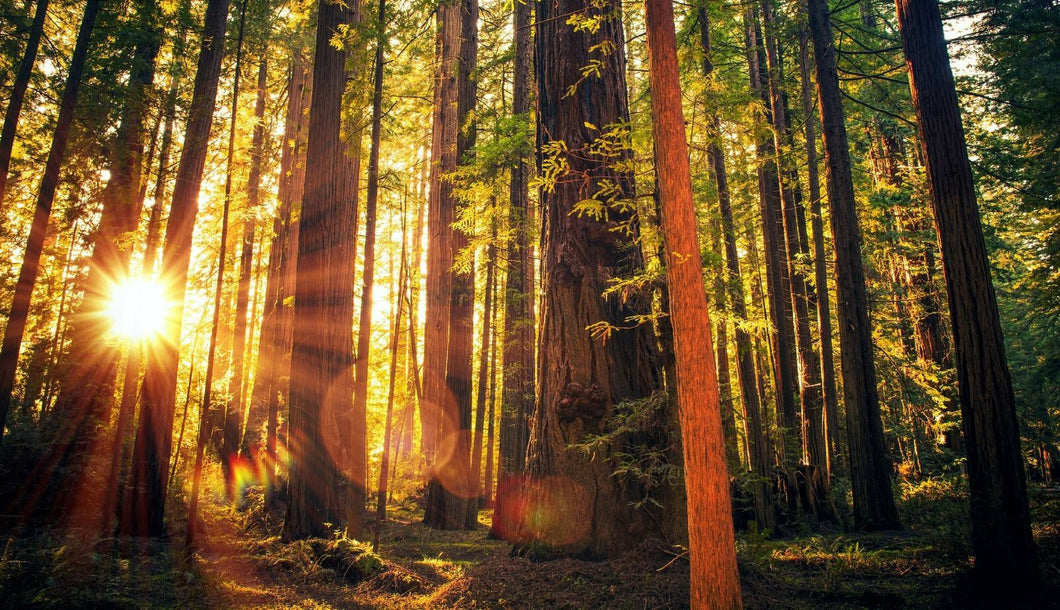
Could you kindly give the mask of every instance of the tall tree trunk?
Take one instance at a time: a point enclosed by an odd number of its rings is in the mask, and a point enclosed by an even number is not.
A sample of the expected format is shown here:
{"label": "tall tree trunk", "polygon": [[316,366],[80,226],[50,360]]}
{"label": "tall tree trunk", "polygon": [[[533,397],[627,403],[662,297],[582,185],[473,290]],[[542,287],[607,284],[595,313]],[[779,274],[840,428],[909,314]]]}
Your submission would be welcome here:
{"label": "tall tree trunk", "polygon": [[[790,280],[787,263],[788,255],[784,235],[783,216],[779,172],[776,162],[777,151],[773,137],[759,137],[756,143],[757,173],[765,254],[766,280],[771,328],[774,383],[776,394],[778,423],[787,433],[782,434],[780,450],[782,463],[793,458],[794,447],[789,432],[798,429],[796,400],[797,390],[795,359],[795,336],[790,295]],[[773,122],[766,76],[762,71],[766,62],[754,7],[749,5],[744,10],[747,54],[752,92],[766,105],[766,122]],[[789,505],[792,498],[789,491]]]}
{"label": "tall tree trunk", "polygon": [[244,443],[253,452],[265,449],[270,460],[275,459],[274,446],[270,444],[269,430],[275,431],[276,414],[279,408],[279,395],[286,403],[287,387],[281,381],[286,375],[290,354],[290,315],[292,308],[284,302],[293,295],[293,284],[290,280],[297,246],[293,239],[297,223],[292,218],[292,209],[295,202],[300,201],[304,177],[304,158],[306,138],[306,125],[304,110],[308,102],[307,64],[300,51],[295,51],[288,80],[288,100],[281,153],[278,192],[278,209],[272,225],[272,237],[269,244],[269,258],[254,385],[250,405]]}
{"label": "tall tree trunk", "polygon": [[[504,307],[502,394],[496,498],[490,536],[501,537],[510,536],[511,527],[504,524],[506,517],[514,513],[509,500],[514,489],[505,482],[513,476],[521,475],[525,467],[526,452],[529,435],[529,417],[533,409],[534,381],[534,344],[532,262],[530,256],[528,185],[531,170],[526,150],[521,150],[519,159],[512,165],[510,174],[508,227],[511,238],[507,240],[507,268]],[[530,3],[514,2],[513,8],[514,54],[512,111],[525,129],[529,129],[530,96],[531,8]]]}
{"label": "tall tree trunk", "polygon": [[171,307],[167,312],[161,344],[147,358],[140,418],[135,442],[131,483],[132,494],[129,514],[133,521],[122,526],[125,532],[141,536],[159,536],[164,534],[164,505],[169,483],[168,465],[170,461],[181,330],[192,239],[217,90],[224,45],[228,0],[210,0],[206,8],[204,27],[187,127],[171,205],[162,260],[162,279]]}
{"label": "tall tree trunk", "polygon": [[[144,123],[153,81],[161,34],[156,15],[157,9],[154,0],[147,0],[141,4],[138,27],[141,37],[135,48],[121,124],[118,130],[110,177],[102,195],[103,203],[99,226],[91,238],[93,251],[84,285],[84,296],[71,322],[71,337],[67,361],[57,400],[52,412],[59,427],[54,441],[60,468],[73,467],[62,486],[68,492],[63,515],[75,523],[98,528],[103,525],[99,511],[105,502],[99,494],[106,488],[97,480],[71,478],[104,469],[101,463],[94,469],[89,462],[106,460],[108,456],[99,432],[107,428],[115,396],[120,346],[108,334],[111,322],[106,313],[111,304],[115,286],[127,280],[132,241],[130,235],[136,231],[140,215],[139,197],[142,168]],[[129,338],[130,350],[139,337]]]}
{"label": "tall tree trunk", "polygon": [[[376,42],[371,123],[371,139],[367,177],[367,189],[365,219],[364,265],[362,275],[363,286],[361,296],[354,383],[354,432],[356,446],[365,446],[367,429],[367,402],[374,274],[378,191],[379,187],[379,159],[381,138],[382,104],[384,68],[385,22],[385,0],[380,0],[378,19],[379,35]],[[359,537],[363,528],[363,517],[360,513],[364,504],[367,485],[367,464],[363,453],[354,456],[351,485],[348,499],[350,510],[358,513],[350,515],[347,528],[347,536]]]}
{"label": "tall tree trunk", "polygon": [[897,0],[897,14],[928,176],[947,287],[954,340],[963,428],[967,445],[973,545],[978,588],[994,595],[1032,595],[1039,582],[1037,555],[1030,528],[1024,468],[1015,403],[986,248],[978,214],[973,177],[970,168],[960,112],[937,3],[925,0]]}
{"label": "tall tree trunk", "polygon": [[677,394],[683,436],[690,442],[683,443],[689,522],[689,549],[691,606],[698,608],[738,608],[742,607],[730,506],[729,488],[717,382],[711,350],[702,348],[702,343],[710,344],[710,322],[701,263],[683,114],[672,5],[669,0],[647,0],[645,4],[649,54],[653,133],[655,149],[660,157],[658,183],[662,213],[662,227],[666,248],[667,285],[670,298],[670,315],[673,324]]}
{"label": "tall tree trunk", "polygon": [[37,0],[33,21],[30,28],[25,50],[16,75],[9,98],[2,129],[0,133],[0,218],[3,213],[3,205],[8,174],[18,122],[38,50],[46,17],[49,0]]}
{"label": "tall tree trunk", "polygon": [[[725,158],[720,147],[720,121],[715,111],[708,119],[711,136],[708,152],[712,172],[716,181],[719,199],[719,209],[725,246],[726,282],[730,306],[736,319],[735,331],[737,370],[746,427],[750,470],[759,478],[753,487],[756,522],[761,531],[775,529],[776,523],[772,487],[769,483],[772,449],[768,440],[756,383],[754,360],[754,348],[746,324],[748,319],[742,280]],[[704,54],[703,72],[705,77],[711,78],[714,71],[711,52],[709,16],[704,6],[699,11],[700,41]]]}
{"label": "tall tree trunk", "polygon": [[782,66],[772,0],[761,0],[768,72],[769,96],[779,168],[782,203],[782,222],[786,243],[786,262],[794,323],[799,395],[801,407],[801,428],[793,431],[795,437],[801,440],[801,457],[804,465],[799,468],[805,481],[797,491],[804,511],[808,511],[816,520],[834,520],[835,516],[830,503],[830,483],[827,473],[827,449],[820,361],[811,335],[807,278],[797,262],[797,256],[809,254],[805,236],[805,220],[793,156],[788,107],[782,84]]}
{"label": "tall tree trunk", "polygon": [[[435,131],[432,153],[429,257],[428,262],[428,326],[425,338],[424,397],[435,421],[432,431],[434,447],[428,447],[428,453],[435,453],[424,522],[430,526],[447,529],[467,528],[466,500],[473,492],[470,488],[470,443],[472,324],[474,297],[474,272],[456,274],[451,270],[455,257],[468,243],[467,235],[451,228],[458,202],[451,185],[441,176],[452,173],[473,142],[473,132],[464,132],[465,123],[474,106],[475,87],[471,79],[477,53],[478,0],[455,0],[438,4],[440,66],[436,90]],[[445,331],[437,327],[444,321],[433,319],[432,310],[444,318]],[[448,300],[444,307],[432,301]]]}
{"label": "tall tree trunk", "polygon": [[820,112],[827,170],[826,174],[835,264],[843,381],[855,526],[866,529],[888,529],[900,527],[890,482],[891,463],[886,451],[877,390],[871,330],[861,251],[861,240],[857,220],[847,137],[836,63],[836,50],[833,42],[826,0],[808,0],[809,23],[813,40]]}
{"label": "tall tree trunk", "polygon": [[485,418],[487,398],[488,364],[492,349],[491,345],[494,301],[493,302],[496,267],[496,246],[497,234],[496,221],[491,219],[490,240],[486,247],[486,280],[484,290],[482,325],[480,347],[480,358],[476,396],[476,407],[471,466],[474,495],[468,507],[468,516],[469,528],[477,522],[478,512],[483,504],[482,483],[482,444],[485,427]]}
{"label": "tall tree trunk", "polygon": [[[224,281],[227,264],[227,243],[231,206],[231,193],[233,178],[233,163],[242,63],[242,49],[248,0],[241,0],[240,17],[236,42],[236,48],[226,163],[223,206],[216,282],[214,295],[213,314],[210,331],[203,397],[200,410],[200,425],[197,437],[191,496],[188,505],[188,523],[186,533],[186,547],[193,548],[198,527],[197,512],[202,475],[205,446],[212,435],[211,424],[213,420],[213,401],[212,394],[216,371],[215,366],[219,332],[221,325],[222,300],[224,291]],[[221,464],[226,477],[226,483],[231,481],[231,463],[234,453],[229,453],[233,448],[230,415],[226,412],[222,422],[224,443],[220,452]],[[233,497],[232,488],[228,486],[229,498]],[[228,407],[229,401],[222,399]]]}
{"label": "tall tree trunk", "polygon": [[11,405],[16,370],[32,294],[36,282],[48,222],[73,121],[78,92],[81,82],[92,31],[100,5],[100,0],[86,0],[85,8],[71,60],[61,101],[59,113],[38,195],[24,255],[0,349],[0,441]]}
{"label": "tall tree trunk", "polygon": [[[612,332],[606,341],[591,336],[590,325],[625,326],[627,317],[650,310],[645,298],[605,298],[606,278],[627,277],[644,266],[639,248],[631,247],[637,224],[620,207],[633,195],[631,175],[614,170],[615,158],[594,154],[590,149],[603,132],[628,119],[623,30],[618,1],[563,0],[538,4],[535,56],[538,92],[538,160],[542,173],[548,174],[556,164],[565,169],[540,194],[544,211],[544,296],[541,318],[539,389],[527,455],[527,472],[534,480],[525,492],[528,514],[540,514],[540,521],[523,524],[521,535],[557,553],[604,557],[630,546],[650,524],[630,506],[631,498],[613,474],[612,453],[625,449],[622,439],[596,448],[593,456],[571,445],[585,442],[588,436],[607,430],[616,405],[626,400],[649,398],[660,383],[650,326]],[[579,202],[591,197],[605,185],[616,187],[615,199],[599,203],[610,208],[607,222],[573,212]],[[592,21],[593,26],[575,31],[565,18],[577,14]],[[599,73],[583,76],[582,69],[590,61],[599,62]]]}
{"label": "tall tree trunk", "polygon": [[[405,209],[402,205],[401,214],[401,232],[402,238],[399,267],[399,274],[397,294],[393,301],[393,321],[391,331],[390,358],[390,366],[383,449],[380,466],[378,492],[376,508],[376,515],[379,520],[385,520],[388,491],[388,477],[390,473],[393,408],[394,403],[401,332],[402,314],[408,277],[406,256],[407,246],[407,234],[405,230]],[[381,23],[385,8],[384,4],[385,0],[381,0],[380,5]],[[377,64],[381,71],[382,57],[380,52],[377,56]]]}
{"label": "tall tree trunk", "polygon": [[[259,205],[262,167],[265,139],[265,126],[264,121],[267,87],[267,44],[264,44],[259,61],[257,80],[257,96],[255,104],[255,120],[252,138],[250,167],[247,188],[247,201],[244,213],[236,307],[233,352],[233,369],[232,378],[234,386],[228,406],[228,413],[226,417],[226,431],[235,428],[226,438],[225,454],[232,455],[246,447],[243,426],[247,411],[244,396],[244,372],[249,328],[247,320],[251,274],[253,269],[257,210]],[[235,440],[239,446],[228,445],[229,440]]]}
{"label": "tall tree trunk", "polygon": [[802,107],[805,120],[804,126],[809,194],[809,204],[813,233],[814,279],[820,350],[827,447],[825,467],[830,478],[838,446],[838,409],[830,308],[830,296],[828,288],[828,268],[824,237],[815,125],[811,88],[809,46],[809,26],[800,29],[799,41],[800,51],[800,67]]}
{"label": "tall tree trunk", "polygon": [[342,443],[343,437],[351,429],[352,379],[353,264],[355,255],[356,183],[340,132],[342,100],[346,79],[344,65],[348,54],[331,46],[331,39],[340,26],[358,22],[359,2],[348,5],[322,0],[319,5],[306,166],[315,170],[306,174],[299,230],[290,393],[289,446],[292,458],[288,491],[288,503],[283,535],[288,540],[328,534],[328,524],[342,524],[347,516],[338,498],[340,473],[350,473],[357,457],[364,455],[365,447]]}

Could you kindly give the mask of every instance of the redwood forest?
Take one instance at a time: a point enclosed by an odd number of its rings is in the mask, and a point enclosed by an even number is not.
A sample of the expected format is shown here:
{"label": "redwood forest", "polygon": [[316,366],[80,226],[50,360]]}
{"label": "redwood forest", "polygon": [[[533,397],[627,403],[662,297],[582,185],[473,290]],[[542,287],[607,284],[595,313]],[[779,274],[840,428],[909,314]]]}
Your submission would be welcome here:
{"label": "redwood forest", "polygon": [[0,0],[0,531],[0,608],[615,608],[1060,608],[1060,1],[1045,0]]}

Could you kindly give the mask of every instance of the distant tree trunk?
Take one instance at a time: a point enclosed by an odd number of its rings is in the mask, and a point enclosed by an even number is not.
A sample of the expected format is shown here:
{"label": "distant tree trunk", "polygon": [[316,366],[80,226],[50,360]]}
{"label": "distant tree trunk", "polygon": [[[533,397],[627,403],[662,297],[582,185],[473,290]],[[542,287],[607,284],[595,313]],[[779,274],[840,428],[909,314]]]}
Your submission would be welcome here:
{"label": "distant tree trunk", "polygon": [[808,25],[800,30],[799,41],[802,108],[805,119],[804,125],[809,193],[809,204],[813,233],[814,278],[820,350],[827,447],[826,462],[827,475],[831,476],[833,463],[838,449],[838,409],[828,283],[828,262],[825,247],[816,137],[810,74],[809,31]]}
{"label": "distant tree trunk", "polygon": [[1015,403],[988,258],[978,212],[973,178],[968,157],[961,117],[937,3],[924,0],[897,0],[897,14],[929,181],[948,294],[955,349],[963,427],[967,444],[972,530],[977,588],[994,595],[1033,595],[1039,583],[1037,555],[1030,528],[1024,468]]}
{"label": "distant tree trunk", "polygon": [[212,123],[224,43],[228,0],[210,0],[206,8],[204,27],[187,127],[171,205],[162,260],[162,274],[165,289],[172,305],[166,317],[162,339],[156,349],[150,351],[146,364],[141,411],[134,449],[129,515],[132,521],[121,524],[124,532],[140,536],[160,536],[164,534],[164,503],[169,484],[168,468],[171,452],[181,326],[195,220],[198,210],[198,200]]}
{"label": "distant tree trunk", "polygon": [[25,50],[16,75],[9,98],[2,129],[0,133],[0,218],[3,213],[3,204],[6,191],[6,185],[18,122],[38,50],[48,8],[49,0],[37,0],[33,21],[30,28]]}
{"label": "distant tree trunk", "polygon": [[[301,200],[305,163],[306,124],[304,110],[308,102],[307,65],[300,51],[295,51],[288,83],[288,101],[281,152],[277,215],[273,220],[272,237],[270,241],[264,304],[260,331],[257,363],[244,442],[252,452],[264,449],[270,460],[275,459],[275,432],[281,395],[285,404],[289,383],[283,383],[289,371],[291,315],[292,307],[284,302],[293,295],[293,271],[297,247],[295,236],[297,221],[292,219],[292,206]],[[272,487],[270,481],[267,487],[270,500]]]}
{"label": "distant tree trunk", "polygon": [[[381,458],[376,513],[378,519],[385,520],[388,491],[388,477],[390,473],[393,408],[394,403],[399,349],[401,333],[402,314],[408,277],[406,271],[407,235],[405,231],[405,211],[403,206],[401,211],[402,219],[402,238],[399,268],[398,290],[393,302],[393,321],[391,330],[390,367],[383,450]],[[380,52],[376,58],[380,72],[382,67],[382,57]],[[384,10],[384,0],[380,1],[381,18]]]}
{"label": "distant tree trunk", "polygon": [[805,218],[793,155],[787,99],[782,84],[782,66],[772,0],[761,0],[768,71],[769,96],[779,168],[782,203],[782,224],[786,242],[786,261],[794,323],[799,395],[801,428],[793,431],[794,437],[800,440],[802,466],[798,467],[805,480],[797,491],[802,509],[808,512],[817,520],[834,520],[836,516],[830,501],[830,482],[827,473],[827,449],[820,360],[815,350],[810,327],[808,278],[797,263],[797,256],[808,255],[805,233]]}
{"label": "distant tree trunk", "polygon": [[[520,158],[511,167],[509,194],[510,208],[507,222],[511,237],[507,242],[507,268],[504,307],[502,394],[497,475],[497,490],[490,536],[507,537],[502,517],[510,514],[509,501],[511,486],[505,483],[509,478],[522,474],[525,467],[526,452],[529,435],[529,416],[533,409],[534,379],[534,344],[532,264],[530,256],[529,229],[528,183],[531,169],[527,157],[527,151],[520,151]],[[530,103],[531,8],[529,3],[515,2],[513,6],[514,54],[512,113],[528,128]]]}
{"label": "distant tree trunk", "polygon": [[[365,446],[367,429],[367,403],[374,275],[378,192],[379,188],[379,161],[381,134],[385,31],[385,0],[380,0],[378,22],[381,29],[376,42],[371,124],[371,139],[367,177],[367,194],[366,198],[364,260],[357,346],[354,383],[353,432],[356,446]],[[363,453],[354,456],[348,501],[351,511],[360,511],[365,502],[367,483],[367,464]],[[363,528],[363,516],[359,514],[350,516],[347,534],[352,537],[359,537]]]}
{"label": "distant tree trunk", "polygon": [[855,527],[867,529],[891,529],[900,527],[890,483],[891,463],[886,451],[877,390],[871,330],[861,251],[861,240],[857,221],[848,145],[836,64],[836,50],[833,42],[826,0],[808,0],[809,23],[813,40],[823,140],[825,149],[826,173],[835,265],[843,378]]}
{"label": "distant tree trunk", "polygon": [[[451,228],[457,204],[451,185],[441,177],[454,171],[463,155],[473,143],[473,132],[465,134],[464,127],[468,114],[474,107],[475,87],[471,79],[477,53],[478,0],[454,0],[438,4],[440,66],[436,90],[435,131],[432,154],[429,257],[428,262],[428,325],[425,339],[424,388],[425,406],[435,421],[433,429],[428,461],[433,463],[424,522],[431,527],[450,529],[468,528],[466,500],[470,495],[470,451],[472,324],[474,297],[474,273],[455,274],[452,270],[453,259],[468,242],[466,235]],[[445,307],[435,301],[442,299],[449,301]],[[444,331],[439,328],[442,318],[446,326]]]}
{"label": "distant tree trunk", "polygon": [[660,157],[658,179],[666,257],[667,279],[674,339],[677,394],[683,437],[685,476],[689,519],[690,605],[697,608],[742,608],[731,514],[728,479],[718,391],[711,350],[702,348],[702,343],[710,344],[710,322],[701,263],[683,114],[672,5],[669,0],[647,0],[645,4],[652,99],[652,118],[655,149]]}
{"label": "distant tree trunk", "polygon": [[[773,348],[773,370],[776,393],[778,425],[789,432],[782,435],[780,451],[782,462],[795,458],[789,433],[798,429],[796,400],[797,392],[795,357],[795,337],[787,261],[788,256],[784,232],[779,170],[776,161],[777,151],[773,137],[762,137],[756,144],[758,182],[765,254],[766,278]],[[766,60],[754,6],[746,6],[744,12],[747,54],[752,91],[766,104],[766,122],[773,122],[766,76],[762,73]],[[789,488],[789,507],[791,498]]]}
{"label": "distant tree trunk", "polygon": [[257,209],[259,205],[263,154],[264,154],[265,126],[264,121],[267,87],[267,44],[260,55],[257,84],[257,96],[255,106],[255,122],[253,130],[251,150],[251,164],[248,178],[246,207],[244,212],[235,320],[233,352],[233,371],[232,378],[234,386],[228,406],[228,413],[226,417],[226,431],[234,426],[233,432],[226,436],[226,441],[235,440],[239,446],[227,445],[224,452],[231,455],[246,447],[243,426],[247,411],[244,396],[244,374],[248,328],[247,319],[251,276],[254,256]]}
{"label": "distant tree trunk", "polygon": [[[359,2],[349,5],[321,0],[319,7],[306,164],[313,171],[306,174],[299,233],[290,396],[289,449],[292,457],[283,537],[288,540],[328,535],[328,524],[341,524],[349,515],[339,506],[339,472],[351,473],[353,464],[365,453],[365,446],[344,445],[340,426],[351,431],[352,389],[352,350],[354,229],[356,222],[356,182],[346,155],[347,144],[340,137],[342,100],[346,79],[344,66],[347,54],[331,45],[331,38],[340,26],[358,22]],[[363,510],[363,503],[355,509],[358,516]],[[351,524],[355,532],[360,524]]]}
{"label": "distant tree trunk", "polygon": [[[632,176],[614,170],[615,158],[595,154],[589,149],[603,131],[628,120],[624,40],[618,2],[559,1],[538,3],[535,63],[537,72],[539,165],[546,171],[556,155],[567,167],[550,188],[540,190],[544,214],[544,296],[541,318],[539,389],[527,455],[527,473],[534,479],[526,492],[529,514],[543,513],[534,523],[524,523],[521,535],[556,553],[603,558],[634,544],[650,524],[630,506],[632,489],[624,489],[613,473],[612,454],[624,448],[622,439],[596,447],[592,456],[570,445],[586,442],[586,437],[607,430],[614,408],[624,400],[649,398],[659,386],[659,374],[650,326],[615,331],[604,341],[591,335],[589,325],[626,326],[629,315],[650,310],[645,298],[629,295],[624,299],[603,297],[608,278],[626,277],[642,268],[643,260],[630,235],[615,228],[622,222],[635,236],[636,222],[614,204],[632,197]],[[601,189],[602,184],[615,185],[617,201],[600,201],[608,209],[609,222],[574,213],[575,206]],[[593,27],[575,31],[565,18],[573,13],[594,21]],[[599,73],[583,77],[582,69],[589,61],[599,61]]]}
{"label": "distant tree trunk", "polygon": [[[737,372],[745,418],[750,469],[759,479],[754,486],[755,518],[760,531],[775,529],[776,523],[772,487],[769,483],[772,449],[768,440],[756,383],[754,360],[754,349],[746,324],[748,317],[746,307],[725,159],[718,140],[720,136],[720,122],[715,112],[708,119],[712,140],[707,151],[719,196],[719,209],[724,237],[727,275],[725,282],[731,308],[736,320],[735,329]],[[704,54],[703,72],[705,77],[711,78],[714,71],[711,52],[709,16],[704,6],[699,11],[700,41]]]}
{"label": "distant tree trunk", "polygon": [[495,426],[496,418],[495,413],[497,386],[497,310],[499,309],[496,305],[499,301],[499,295],[495,291],[494,300],[492,327],[492,334],[490,342],[490,351],[489,390],[487,416],[486,462],[484,476],[484,484],[483,499],[486,507],[493,507],[494,487]]}
{"label": "distant tree trunk", "polygon": [[488,367],[491,350],[494,287],[495,279],[497,230],[495,221],[491,220],[490,240],[486,247],[486,280],[484,291],[482,326],[480,346],[480,362],[477,385],[475,423],[472,451],[471,469],[474,494],[468,508],[468,518],[469,524],[477,523],[478,511],[483,505],[482,482],[482,444],[485,427],[485,417],[487,398]]}
{"label": "distant tree trunk", "polygon": [[72,124],[78,92],[81,82],[92,31],[100,6],[100,0],[87,0],[71,61],[65,86],[61,100],[59,113],[37,199],[35,210],[19,275],[16,285],[0,351],[0,441],[2,436],[11,404],[16,370],[32,294],[36,281],[49,217],[54,198]]}
{"label": "distant tree trunk", "polygon": [[[231,193],[233,178],[233,162],[242,62],[242,49],[248,0],[241,0],[240,17],[237,35],[225,175],[224,194],[216,283],[214,294],[213,314],[210,331],[203,397],[200,410],[200,424],[196,442],[196,449],[191,496],[188,503],[188,523],[186,531],[186,546],[194,549],[196,532],[198,528],[197,513],[202,475],[205,446],[212,434],[211,428],[213,408],[212,385],[215,380],[215,369],[218,335],[221,325],[222,299],[224,292],[224,281],[227,264],[227,239],[230,225]],[[229,499],[234,497],[231,482],[230,460],[235,456],[227,451],[236,447],[231,442],[230,419],[226,412],[222,424],[225,443],[220,450],[221,464],[225,474]],[[222,398],[226,406],[231,403]]]}

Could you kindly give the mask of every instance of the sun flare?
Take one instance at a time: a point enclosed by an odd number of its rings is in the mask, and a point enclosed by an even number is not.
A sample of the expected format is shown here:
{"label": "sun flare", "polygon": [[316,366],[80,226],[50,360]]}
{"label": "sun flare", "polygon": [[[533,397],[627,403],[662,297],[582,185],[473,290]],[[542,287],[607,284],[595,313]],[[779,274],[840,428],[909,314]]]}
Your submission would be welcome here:
{"label": "sun flare", "polygon": [[169,305],[164,295],[163,289],[159,284],[139,278],[131,278],[113,287],[107,315],[111,321],[113,333],[131,339],[142,339],[152,337],[162,331],[166,313]]}

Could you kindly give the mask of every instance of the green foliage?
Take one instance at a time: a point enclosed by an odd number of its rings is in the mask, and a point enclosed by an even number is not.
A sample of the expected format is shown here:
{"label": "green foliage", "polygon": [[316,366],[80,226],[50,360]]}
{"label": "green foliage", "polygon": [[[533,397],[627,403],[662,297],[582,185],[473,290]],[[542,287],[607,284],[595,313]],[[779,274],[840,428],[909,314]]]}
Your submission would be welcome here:
{"label": "green foliage", "polygon": [[682,485],[683,471],[680,465],[672,462],[668,456],[673,446],[672,425],[667,416],[671,399],[665,392],[657,392],[651,396],[640,399],[628,399],[616,404],[605,422],[603,431],[598,434],[588,434],[582,442],[572,444],[567,448],[584,452],[590,456],[596,455],[598,451],[609,448],[613,467],[613,475],[628,489],[637,491],[637,500],[631,504],[638,509],[648,506],[664,509],[657,496],[661,489]]}

